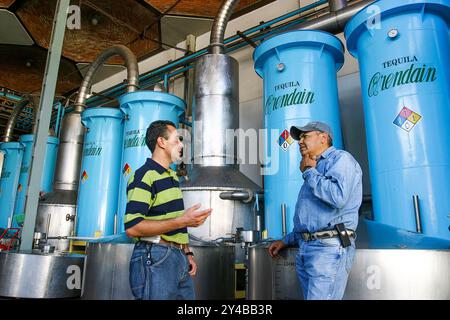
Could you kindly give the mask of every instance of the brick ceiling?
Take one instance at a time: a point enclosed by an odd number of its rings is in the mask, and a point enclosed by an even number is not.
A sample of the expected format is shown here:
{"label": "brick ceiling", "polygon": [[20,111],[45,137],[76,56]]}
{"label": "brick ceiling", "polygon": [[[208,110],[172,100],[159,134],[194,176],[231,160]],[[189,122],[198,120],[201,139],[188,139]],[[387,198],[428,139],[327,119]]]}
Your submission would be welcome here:
{"label": "brick ceiling", "polygon": [[[82,77],[75,64],[81,62],[92,62],[102,50],[117,44],[123,44],[128,46],[136,55],[139,60],[162,51],[160,20],[164,15],[176,15],[209,18],[214,19],[223,1],[217,0],[71,0],[71,4],[80,5],[81,19],[81,29],[70,30],[66,28],[61,63],[56,95],[63,95],[75,90],[79,87]],[[0,7],[8,10],[16,15],[35,43],[33,46],[21,46],[5,44],[0,44],[0,86],[22,93],[40,92],[53,23],[53,19],[57,0],[0,0]],[[232,18],[252,10],[274,0],[241,0]],[[116,64],[123,64],[121,57],[114,57],[107,63]],[[94,17],[98,23],[92,23]]]}
{"label": "brick ceiling", "polygon": [[16,0],[0,0],[0,8],[9,8],[15,1]]}

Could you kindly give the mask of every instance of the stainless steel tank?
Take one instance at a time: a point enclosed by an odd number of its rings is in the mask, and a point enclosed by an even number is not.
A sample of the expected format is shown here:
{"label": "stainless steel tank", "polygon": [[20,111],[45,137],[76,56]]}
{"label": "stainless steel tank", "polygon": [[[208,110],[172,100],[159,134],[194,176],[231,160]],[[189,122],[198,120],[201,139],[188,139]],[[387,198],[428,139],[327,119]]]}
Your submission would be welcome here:
{"label": "stainless steel tank", "polygon": [[76,215],[76,199],[77,193],[72,190],[55,190],[55,191],[44,196],[44,198],[40,201],[38,209],[38,214],[36,218],[35,232],[45,234],[48,239],[46,243],[55,247],[55,250],[60,252],[69,251],[70,241],[66,239],[54,239],[58,237],[66,237],[73,236],[74,222]]}
{"label": "stainless steel tank", "polygon": [[273,295],[272,290],[272,261],[269,256],[268,251],[268,245],[264,244],[259,244],[249,248],[248,259],[248,273],[246,298],[249,300],[271,300]]}
{"label": "stainless steel tank", "polygon": [[86,98],[91,86],[93,76],[106,60],[115,55],[121,55],[126,62],[128,75],[127,92],[134,92],[138,86],[138,67],[136,58],[130,49],[122,45],[118,45],[103,51],[91,65],[81,85],[73,112],[66,114],[63,121],[54,178],[53,191],[45,195],[40,201],[36,218],[34,246],[40,248],[31,252],[5,253],[0,254],[0,296],[35,298],[57,298],[80,297],[82,276],[84,265],[84,256],[65,254],[69,247],[68,237],[72,236],[76,220],[77,193],[80,174],[81,160],[85,129],[81,122],[81,113],[84,109]]}
{"label": "stainless steel tank", "polygon": [[[388,300],[405,299],[450,300],[450,250],[408,250],[404,249],[388,250],[357,249],[353,266],[351,270],[343,300]],[[290,248],[282,251],[280,260],[272,260],[267,253],[267,247],[253,247],[249,249],[250,260],[249,281],[249,299],[302,299],[302,294],[295,269],[295,258],[298,249]],[[263,271],[259,267],[263,265]]]}
{"label": "stainless steel tank", "polygon": [[80,255],[50,254],[48,255],[29,252],[0,252],[0,296],[4,297],[25,298],[75,298],[80,296],[81,292],[84,262],[84,256]]}
{"label": "stainless steel tank", "polygon": [[195,67],[194,126],[193,164],[189,171],[188,180],[181,184],[186,209],[197,203],[201,203],[205,207],[213,208],[212,214],[203,225],[197,228],[190,228],[189,233],[204,240],[213,240],[235,234],[238,227],[247,230],[254,230],[256,217],[253,210],[254,193],[260,191],[260,187],[240,172],[236,160],[236,151],[233,144],[233,131],[239,127],[239,83],[238,64],[236,60],[224,54],[207,54],[199,59]]}
{"label": "stainless steel tank", "polygon": [[[63,120],[54,178],[53,188],[53,192],[47,194],[40,200],[36,219],[35,232],[44,233],[49,237],[62,237],[73,236],[74,224],[76,213],[77,194],[85,129],[81,123],[81,113],[75,111],[66,115]],[[57,251],[69,251],[69,240],[48,240],[49,244],[54,245]]]}
{"label": "stainless steel tank", "polygon": [[[224,33],[233,9],[239,1],[235,0],[224,1],[214,22],[211,34],[209,52],[197,60],[195,67],[193,114],[193,143],[192,164],[188,171],[188,178],[181,183],[185,207],[188,208],[199,202],[203,208],[213,208],[212,213],[202,226],[195,228],[189,228],[190,235],[198,240],[199,247],[195,248],[205,253],[204,260],[208,261],[213,257],[227,256],[229,250],[233,250],[234,262],[229,264],[220,263],[207,271],[210,276],[196,279],[196,289],[211,299],[219,298],[215,290],[232,285],[224,278],[224,274],[235,274],[235,264],[246,264],[245,247],[237,243],[231,246],[210,247],[207,243],[231,238],[236,242],[246,242],[239,237],[242,231],[253,232],[256,228],[256,213],[254,207],[255,194],[260,192],[260,187],[239,171],[236,153],[235,130],[239,128],[239,65],[235,59],[224,54]],[[234,292],[229,298],[234,298]]]}
{"label": "stainless steel tank", "polygon": [[[83,284],[82,299],[91,300],[129,300],[134,299],[129,286],[129,264],[134,245],[130,243],[119,244],[107,243],[88,243],[85,274]],[[235,289],[234,256],[234,248],[231,246],[198,246],[192,245],[191,248],[194,253],[198,267],[197,274],[193,279],[196,293],[196,299],[204,300],[219,299],[234,299]]]}
{"label": "stainless steel tank", "polygon": [[[204,240],[213,240],[224,237],[229,237],[236,232],[237,227],[246,230],[255,230],[256,213],[253,209],[254,201],[253,202],[254,193],[258,191],[259,187],[237,170],[231,167],[203,167],[195,169],[190,177],[189,182],[181,185],[185,207],[188,208],[197,203],[201,203],[205,208],[209,207],[213,208],[211,216],[206,220],[204,224],[196,228],[189,228],[189,233]],[[233,194],[244,193],[248,194],[247,198],[252,199],[249,201],[241,200],[223,199],[224,195]]]}

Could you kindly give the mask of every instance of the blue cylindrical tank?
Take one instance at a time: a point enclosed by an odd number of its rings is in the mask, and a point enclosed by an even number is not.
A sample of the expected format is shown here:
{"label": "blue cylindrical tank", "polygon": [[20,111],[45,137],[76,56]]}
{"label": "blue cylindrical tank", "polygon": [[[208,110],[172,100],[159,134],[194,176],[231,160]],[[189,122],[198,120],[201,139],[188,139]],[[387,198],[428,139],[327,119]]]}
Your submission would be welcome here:
{"label": "blue cylindrical tank", "polygon": [[264,79],[264,126],[267,131],[265,145],[265,173],[264,177],[265,223],[268,238],[278,239],[282,237],[282,205],[285,205],[287,232],[293,231],[293,217],[298,193],[302,185],[303,181],[299,167],[301,156],[297,142],[289,135],[290,126],[302,126],[313,120],[325,122],[332,128],[334,136],[333,145],[338,148],[342,148],[342,143],[336,73],[342,66],[344,61],[343,46],[339,39],[329,33],[318,31],[294,31],[272,37],[257,47],[254,53],[255,71]]}
{"label": "blue cylindrical tank", "polygon": [[126,120],[124,125],[123,148],[121,168],[121,174],[119,195],[118,216],[118,232],[124,232],[124,226],[123,220],[125,212],[127,199],[126,190],[127,184],[131,174],[145,163],[146,159],[152,155],[145,143],[145,139],[146,131],[151,122],[158,120],[167,120],[171,121],[178,126],[179,118],[184,111],[186,106],[184,101],[178,97],[168,93],[152,91],[139,91],[122,95],[119,99],[121,110],[124,112]]}
{"label": "blue cylindrical tank", "polygon": [[114,235],[115,216],[117,211],[122,145],[124,115],[119,108],[104,108],[94,108],[86,109],[82,114],[82,123],[87,129],[84,141],[80,181],[78,192],[78,199],[76,229],[77,236],[86,237],[96,237]]}
{"label": "blue cylindrical tank", "polygon": [[0,181],[0,228],[7,228],[9,219],[12,225],[12,219],[14,211],[15,200],[17,192],[17,188],[19,181],[20,171],[24,148],[23,144],[19,142],[5,142],[0,144],[0,152],[4,152],[4,159]]}
{"label": "blue cylindrical tank", "polygon": [[[34,138],[34,134],[28,134],[26,135],[20,135],[19,141],[23,144],[24,149],[16,197],[15,203],[13,225],[14,227],[18,227],[23,221],[23,217],[25,208],[25,201],[27,190],[32,157],[32,150]],[[55,137],[49,136],[47,139],[47,144],[44,163],[44,168],[41,179],[41,191],[47,193],[52,191],[52,187],[57,151],[59,143],[59,139]]]}
{"label": "blue cylindrical tank", "polygon": [[450,40],[449,36],[450,14],[450,0],[390,0],[376,2],[370,7],[362,10],[346,25],[345,32],[348,49],[359,61],[365,116],[365,121],[375,221],[381,224],[416,232],[418,227],[413,197],[418,195],[422,232],[426,236],[450,240],[450,77]]}

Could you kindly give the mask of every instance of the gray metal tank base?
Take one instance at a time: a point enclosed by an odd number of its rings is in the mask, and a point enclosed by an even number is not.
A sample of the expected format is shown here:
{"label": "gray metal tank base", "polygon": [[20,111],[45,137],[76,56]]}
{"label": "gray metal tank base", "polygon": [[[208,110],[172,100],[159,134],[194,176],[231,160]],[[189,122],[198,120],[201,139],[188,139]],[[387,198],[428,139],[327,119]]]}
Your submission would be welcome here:
{"label": "gray metal tank base", "polygon": [[42,254],[27,252],[0,252],[0,296],[4,297],[21,298],[76,298],[81,296],[81,285],[82,281],[85,255]]}
{"label": "gray metal tank base", "polygon": [[[344,297],[347,300],[394,300],[399,299],[450,300],[450,250],[391,250],[357,249],[352,269],[350,273]],[[249,287],[248,298],[252,300],[267,299],[302,299],[301,291],[295,270],[295,257],[298,249],[290,248],[282,251],[281,259],[273,261],[267,253],[267,246],[249,248]]]}
{"label": "gray metal tank base", "polygon": [[[125,300],[134,299],[129,286],[129,261],[135,244],[88,243],[84,283],[82,295],[82,299],[105,300]],[[196,262],[198,266],[197,275],[193,278],[194,282],[197,299],[207,300],[224,299],[234,299],[235,293],[234,246],[200,246],[190,245],[191,250],[194,252]]]}

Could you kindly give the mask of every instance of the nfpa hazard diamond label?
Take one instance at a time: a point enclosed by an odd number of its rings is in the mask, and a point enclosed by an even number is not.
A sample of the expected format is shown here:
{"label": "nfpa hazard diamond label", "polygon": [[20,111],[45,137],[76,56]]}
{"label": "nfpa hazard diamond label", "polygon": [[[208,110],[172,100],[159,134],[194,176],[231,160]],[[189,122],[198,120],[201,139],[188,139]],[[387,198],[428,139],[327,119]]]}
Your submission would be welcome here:
{"label": "nfpa hazard diamond label", "polygon": [[404,130],[408,132],[410,132],[417,123],[421,120],[422,116],[406,107],[404,107],[397,116],[393,123]]}
{"label": "nfpa hazard diamond label", "polygon": [[294,139],[290,136],[289,131],[288,131],[285,129],[280,136],[278,140],[278,143],[281,148],[283,151],[287,151],[287,150],[294,141]]}
{"label": "nfpa hazard diamond label", "polygon": [[129,163],[126,163],[122,171],[123,175],[127,176],[128,175],[131,173],[131,167],[127,164]]}

